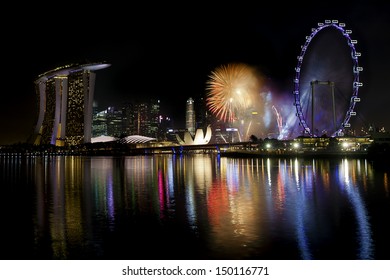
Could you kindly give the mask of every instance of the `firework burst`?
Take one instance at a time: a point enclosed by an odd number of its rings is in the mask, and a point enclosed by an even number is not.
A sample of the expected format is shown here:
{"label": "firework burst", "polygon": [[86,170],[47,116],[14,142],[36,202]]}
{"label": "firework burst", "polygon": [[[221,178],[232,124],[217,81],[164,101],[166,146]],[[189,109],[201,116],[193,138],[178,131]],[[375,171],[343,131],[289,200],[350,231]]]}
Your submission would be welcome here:
{"label": "firework burst", "polygon": [[223,65],[215,69],[211,74],[207,83],[207,90],[206,103],[210,111],[219,119],[225,122],[232,122],[238,119],[241,112],[244,112],[253,105],[253,100],[255,95],[258,94],[259,88],[259,81],[255,71],[251,66],[240,63],[238,64],[233,64]]}

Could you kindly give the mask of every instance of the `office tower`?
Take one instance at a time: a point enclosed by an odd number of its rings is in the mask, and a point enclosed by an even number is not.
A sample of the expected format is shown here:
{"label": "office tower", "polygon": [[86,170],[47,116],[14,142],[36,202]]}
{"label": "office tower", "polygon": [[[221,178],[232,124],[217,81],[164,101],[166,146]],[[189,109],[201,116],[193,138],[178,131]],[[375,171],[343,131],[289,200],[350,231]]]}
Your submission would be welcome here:
{"label": "office tower", "polygon": [[41,74],[35,81],[35,85],[38,102],[38,118],[32,141],[35,145],[50,144],[58,146],[70,146],[91,142],[92,127],[93,105],[94,89],[95,85],[96,71],[110,66],[109,64],[97,63],[91,64],[75,64],[63,66]]}
{"label": "office tower", "polygon": [[[137,102],[133,104],[126,109],[127,119],[127,126],[130,128],[129,135],[139,135],[148,137],[157,138],[160,126],[160,100],[152,99],[146,102]],[[127,113],[127,110],[132,110],[132,113]]]}
{"label": "office tower", "polygon": [[150,127],[149,108],[149,104],[147,103],[137,103],[134,107],[135,113],[134,128],[133,135],[148,136],[149,129]]}
{"label": "office tower", "polygon": [[131,102],[125,102],[122,107],[121,109],[122,113],[122,131],[123,135],[128,136],[132,135],[135,130],[135,116],[136,114],[134,110],[134,104]]}
{"label": "office tower", "polygon": [[159,139],[160,138],[159,131],[161,121],[160,118],[160,100],[156,99],[151,99],[149,105],[150,103],[150,113],[149,111],[150,117],[150,123],[149,132],[147,135],[147,136]]}
{"label": "office tower", "polygon": [[92,137],[107,136],[108,136],[107,121],[107,110],[102,110],[104,111],[96,112],[93,115],[92,133]]}
{"label": "office tower", "polygon": [[107,108],[107,114],[106,118],[107,124],[107,135],[110,136],[116,137],[120,137],[124,135],[123,130],[123,123],[122,110],[119,110],[112,106],[111,106]]}
{"label": "office tower", "polygon": [[195,135],[195,114],[194,105],[194,101],[191,97],[187,100],[186,109],[186,128],[189,133],[193,136]]}

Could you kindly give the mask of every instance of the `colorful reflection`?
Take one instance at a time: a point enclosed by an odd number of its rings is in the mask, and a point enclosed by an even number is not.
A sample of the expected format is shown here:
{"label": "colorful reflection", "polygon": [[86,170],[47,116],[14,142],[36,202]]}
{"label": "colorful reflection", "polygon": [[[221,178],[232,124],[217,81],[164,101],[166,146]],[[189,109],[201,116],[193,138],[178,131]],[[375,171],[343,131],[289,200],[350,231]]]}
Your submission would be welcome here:
{"label": "colorful reflection", "polygon": [[207,206],[209,225],[211,229],[209,237],[213,240],[215,253],[217,255],[222,255],[229,251],[229,254],[241,254],[248,257],[254,245],[257,241],[261,242],[265,238],[262,234],[263,223],[266,213],[263,209],[266,207],[261,198],[265,196],[264,189],[259,188],[260,179],[258,175],[258,170],[259,166],[253,160],[247,159],[232,159],[222,158],[220,164],[220,169],[216,173],[220,176],[216,176],[208,188],[207,199]]}
{"label": "colorful reflection", "polygon": [[49,247],[42,248],[43,254],[52,254],[54,259],[67,259],[69,256],[71,244],[79,244],[83,242],[85,231],[83,225],[84,222],[81,197],[82,189],[84,184],[83,180],[84,164],[80,158],[75,157],[54,157],[52,158],[37,158],[35,163],[36,165],[35,177],[36,183],[36,217],[35,228],[37,246],[42,246],[41,242]]}
{"label": "colorful reflection", "polygon": [[349,160],[344,158],[340,167],[340,187],[343,187],[348,197],[348,199],[352,205],[356,216],[357,227],[356,232],[358,240],[359,245],[358,252],[358,259],[372,259],[373,255],[374,245],[373,246],[371,227],[369,220],[369,216],[363,199],[360,194],[360,191],[357,184],[357,170],[359,169],[359,165],[355,165],[356,161]]}
{"label": "colorful reflection", "polygon": [[[22,214],[32,216],[30,236],[24,239],[32,242],[26,255],[33,258],[58,259],[134,258],[138,256],[145,258],[260,259],[368,259],[389,257],[390,246],[386,238],[390,231],[377,224],[382,219],[376,215],[390,211],[388,174],[386,170],[376,170],[371,162],[363,159],[328,159],[228,158],[210,154],[162,155],[115,157],[75,157],[71,156],[19,158],[0,157],[1,182],[2,193],[11,199],[15,195],[14,186],[29,185],[33,200]],[[0,236],[9,238],[12,234],[4,233]],[[4,210],[1,217],[8,219]],[[382,237],[374,240],[375,235]]]}

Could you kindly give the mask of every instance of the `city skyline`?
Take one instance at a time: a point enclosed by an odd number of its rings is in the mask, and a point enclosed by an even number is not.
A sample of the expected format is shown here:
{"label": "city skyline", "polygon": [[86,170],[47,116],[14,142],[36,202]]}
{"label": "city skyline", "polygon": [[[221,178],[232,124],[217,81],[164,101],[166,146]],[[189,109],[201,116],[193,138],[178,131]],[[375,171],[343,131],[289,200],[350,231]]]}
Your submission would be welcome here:
{"label": "city skyline", "polygon": [[[167,5],[153,11],[140,7],[133,7],[121,10],[120,6],[96,7],[91,10],[77,5],[78,12],[91,19],[91,27],[81,27],[79,18],[72,11],[72,6],[65,7],[57,14],[39,11],[33,17],[29,14],[21,14],[15,18],[25,23],[22,30],[8,28],[5,35],[7,57],[3,58],[7,71],[1,110],[1,144],[9,144],[26,141],[36,122],[36,99],[33,82],[40,74],[65,64],[107,60],[112,66],[97,73],[95,99],[101,107],[114,106],[126,101],[153,97],[160,99],[162,108],[177,121],[185,122],[185,103],[188,98],[200,98],[206,95],[206,83],[210,75],[217,67],[231,63],[244,63],[259,70],[267,84],[276,96],[292,98],[294,70],[301,47],[317,23],[335,19],[345,23],[352,32],[351,37],[357,40],[356,48],[362,55],[358,62],[364,69],[360,76],[363,86],[359,92],[361,100],[356,109],[357,115],[366,121],[380,127],[390,128],[390,119],[385,115],[390,96],[387,92],[386,72],[390,55],[387,50],[390,37],[385,31],[390,27],[389,4],[359,1],[350,3],[321,3],[308,7],[294,6],[288,15],[282,17],[278,5],[271,4],[261,9],[242,5],[233,9],[226,7],[216,8],[199,6],[194,8],[195,15],[189,15],[185,7],[174,12]],[[100,17],[96,19],[104,11],[105,15],[114,15],[114,19],[109,22]],[[60,22],[66,23],[66,31],[59,32],[57,28]],[[37,34],[38,39],[31,44],[31,34]],[[25,47],[25,52],[18,52],[16,46]],[[16,31],[18,36],[13,38]]]}

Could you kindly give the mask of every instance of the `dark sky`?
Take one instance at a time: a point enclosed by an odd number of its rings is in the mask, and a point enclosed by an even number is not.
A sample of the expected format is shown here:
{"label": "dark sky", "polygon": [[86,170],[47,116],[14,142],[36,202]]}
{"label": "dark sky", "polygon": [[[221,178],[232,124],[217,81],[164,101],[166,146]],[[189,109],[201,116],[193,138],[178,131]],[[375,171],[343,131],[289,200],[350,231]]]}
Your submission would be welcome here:
{"label": "dark sky", "polygon": [[358,93],[362,100],[356,108],[357,113],[368,122],[390,130],[388,78],[390,57],[390,4],[385,4],[381,1],[317,1],[309,5],[296,2],[288,8],[278,0],[271,3],[254,2],[250,4],[241,1],[220,5],[202,4],[187,1],[177,5],[166,2],[135,4],[126,1],[92,2],[87,4],[80,1],[74,4],[67,2],[65,7],[51,2],[47,7],[42,3],[32,8],[20,10],[17,4],[10,4],[9,9],[2,9],[1,26],[3,61],[0,144],[7,144],[25,141],[35,126],[36,119],[36,98],[34,90],[34,81],[39,74],[69,63],[108,62],[112,67],[97,71],[95,99],[100,108],[152,97],[160,99],[163,109],[179,123],[184,119],[185,101],[190,97],[197,98],[205,95],[206,82],[211,72],[220,65],[237,62],[249,64],[259,69],[281,93],[290,94],[293,89],[292,81],[300,47],[317,23],[330,19],[336,19],[346,24],[346,28],[353,31],[351,37],[359,42],[355,49],[363,54],[358,63],[365,69],[359,76],[364,85]]}

